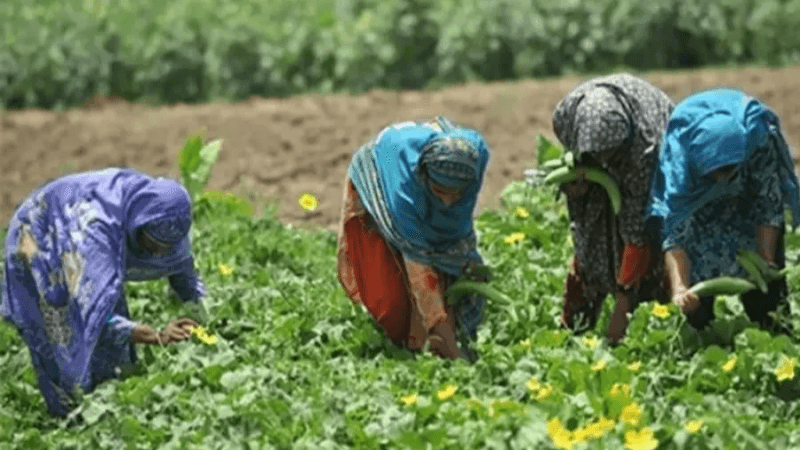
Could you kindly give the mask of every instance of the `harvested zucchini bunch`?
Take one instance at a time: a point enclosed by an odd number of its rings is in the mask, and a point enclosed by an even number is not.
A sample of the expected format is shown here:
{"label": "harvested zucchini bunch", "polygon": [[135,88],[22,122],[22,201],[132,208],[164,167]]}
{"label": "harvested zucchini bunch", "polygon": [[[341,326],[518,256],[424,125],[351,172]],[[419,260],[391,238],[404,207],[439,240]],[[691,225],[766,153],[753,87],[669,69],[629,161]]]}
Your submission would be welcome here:
{"label": "harvested zucchini bunch", "polygon": [[[618,186],[606,172],[599,168],[581,167],[575,167],[574,157],[572,153],[559,148],[543,137],[539,135],[539,144],[537,150],[539,157],[539,165],[535,174],[540,177],[544,177],[544,183],[558,185],[566,184],[582,178],[600,184],[606,191],[615,214],[619,214],[621,207],[621,196]],[[553,157],[557,152],[561,152],[559,157]]]}

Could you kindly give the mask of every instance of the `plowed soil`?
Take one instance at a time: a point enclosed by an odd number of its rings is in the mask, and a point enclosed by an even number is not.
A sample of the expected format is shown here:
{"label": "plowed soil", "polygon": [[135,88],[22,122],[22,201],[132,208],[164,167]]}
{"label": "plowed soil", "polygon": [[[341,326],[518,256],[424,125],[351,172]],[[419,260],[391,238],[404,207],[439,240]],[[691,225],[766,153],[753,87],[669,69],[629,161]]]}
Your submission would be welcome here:
{"label": "plowed soil", "polygon": [[[552,139],[551,112],[562,97],[588,76],[488,84],[467,84],[431,91],[391,92],[375,91],[362,95],[309,95],[283,99],[255,99],[234,104],[220,103],[155,107],[96,98],[83,108],[60,111],[29,110],[0,113],[0,221],[5,225],[19,202],[46,180],[68,173],[117,166],[129,166],[151,174],[178,177],[177,154],[188,134],[202,131],[207,139],[223,138],[223,148],[208,187],[213,190],[230,190],[257,199],[277,202],[279,217],[283,222],[336,229],[347,166],[352,151],[387,124],[396,120],[427,119],[441,113],[483,132],[494,152],[479,208],[497,208],[499,192],[512,180],[521,179],[525,168],[533,166],[535,139],[541,133]],[[739,87],[762,99],[778,113],[790,144],[800,144],[800,66],[779,69],[753,68],[640,74],[672,97],[676,102],[699,90],[722,86]],[[319,210],[309,213],[298,207],[297,198],[307,191],[319,197]]]}

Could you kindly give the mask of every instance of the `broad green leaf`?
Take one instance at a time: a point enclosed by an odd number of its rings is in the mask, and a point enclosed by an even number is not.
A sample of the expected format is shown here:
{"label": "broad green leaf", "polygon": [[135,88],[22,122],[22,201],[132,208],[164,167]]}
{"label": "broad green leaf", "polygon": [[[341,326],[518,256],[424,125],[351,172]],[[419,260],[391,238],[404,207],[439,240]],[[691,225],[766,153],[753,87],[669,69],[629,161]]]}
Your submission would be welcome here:
{"label": "broad green leaf", "polygon": [[536,148],[538,166],[540,166],[547,161],[561,158],[563,151],[560,147],[554,144],[542,135],[538,135],[537,138],[537,150]]}
{"label": "broad green leaf", "polygon": [[105,414],[108,410],[106,406],[93,402],[87,404],[81,412],[81,416],[87,425],[92,425],[98,422],[103,414]]}
{"label": "broad green leaf", "polygon": [[196,174],[202,164],[200,152],[202,148],[202,138],[196,135],[188,138],[184,146],[179,155],[179,166],[183,183],[193,200],[199,195],[203,187],[200,183]]}
{"label": "broad green leaf", "polygon": [[180,153],[179,158],[179,165],[183,183],[189,192],[193,202],[197,201],[205,188],[211,173],[211,170],[218,157],[222,142],[220,139],[204,145],[200,136],[191,136],[187,141]]}

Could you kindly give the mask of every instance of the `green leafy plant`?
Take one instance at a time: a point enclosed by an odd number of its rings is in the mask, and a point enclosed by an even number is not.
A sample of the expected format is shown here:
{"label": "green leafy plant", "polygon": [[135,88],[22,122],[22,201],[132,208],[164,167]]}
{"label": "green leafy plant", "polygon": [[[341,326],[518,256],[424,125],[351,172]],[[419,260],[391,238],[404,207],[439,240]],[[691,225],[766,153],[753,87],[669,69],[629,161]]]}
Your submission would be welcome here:
{"label": "green leafy plant", "polygon": [[179,165],[182,182],[189,193],[193,203],[196,203],[202,195],[211,173],[212,168],[217,159],[223,141],[219,140],[204,144],[201,136],[197,135],[188,138],[184,146],[179,154]]}

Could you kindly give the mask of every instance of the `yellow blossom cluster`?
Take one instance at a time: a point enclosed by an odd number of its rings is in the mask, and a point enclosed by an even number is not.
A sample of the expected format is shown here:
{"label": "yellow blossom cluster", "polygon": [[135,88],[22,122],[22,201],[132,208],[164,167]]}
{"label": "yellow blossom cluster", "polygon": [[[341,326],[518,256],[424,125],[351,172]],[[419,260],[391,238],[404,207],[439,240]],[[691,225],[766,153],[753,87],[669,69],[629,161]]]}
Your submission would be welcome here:
{"label": "yellow blossom cluster", "polygon": [[317,209],[318,205],[318,201],[316,197],[312,194],[306,193],[301,196],[298,201],[299,205],[306,211],[313,211]]}
{"label": "yellow blossom cluster", "polygon": [[624,383],[615,383],[609,392],[610,397],[631,397],[632,393],[632,388],[630,384]]}
{"label": "yellow blossom cluster", "polygon": [[597,348],[600,344],[601,343],[600,339],[595,336],[583,336],[582,341],[583,345],[588,349],[593,349]]}
{"label": "yellow blossom cluster", "polygon": [[599,439],[616,426],[615,422],[606,418],[601,418],[583,427],[572,431],[566,428],[558,418],[554,418],[547,422],[547,432],[556,448],[566,450],[572,450],[577,444],[584,444],[594,439]]}
{"label": "yellow blossom cluster", "polygon": [[234,271],[232,267],[226,264],[220,263],[218,263],[218,267],[220,274],[227,277],[228,276],[232,275]]}
{"label": "yellow blossom cluster", "polygon": [[525,238],[525,234],[521,232],[514,232],[509,235],[504,239],[505,243],[511,245],[520,243]]}
{"label": "yellow blossom cluster", "polygon": [[526,219],[530,217],[530,212],[526,208],[519,206],[518,205],[515,209],[514,215],[518,218],[522,219]]}
{"label": "yellow blossom cluster", "polygon": [[669,317],[670,313],[668,305],[663,305],[658,303],[654,304],[652,309],[651,314],[656,317],[662,319]]}
{"label": "yellow blossom cluster", "polygon": [[454,385],[450,384],[443,389],[437,392],[437,397],[440,401],[444,401],[448,400],[454,396],[458,388]]}
{"label": "yellow blossom cluster", "polygon": [[797,364],[797,359],[792,357],[786,357],[784,356],[778,368],[775,369],[774,373],[778,381],[792,380],[795,376],[795,368]]}
{"label": "yellow blossom cluster", "polygon": [[195,326],[190,329],[191,335],[195,337],[203,343],[210,346],[216,345],[218,342],[218,337],[215,335],[209,335],[207,331],[204,327],[200,326]]}
{"label": "yellow blossom cluster", "polygon": [[548,383],[542,384],[537,378],[533,377],[527,383],[526,381],[526,386],[530,392],[533,399],[540,401],[544,400],[550,396],[553,392],[553,386]]}

